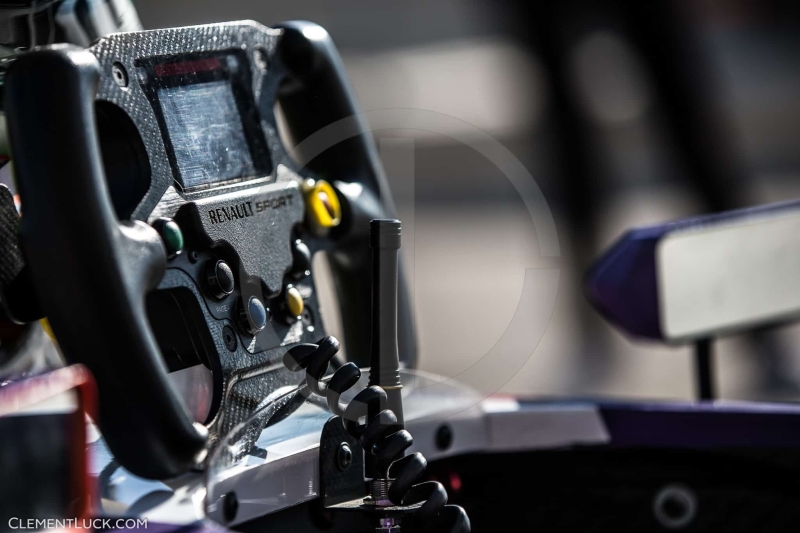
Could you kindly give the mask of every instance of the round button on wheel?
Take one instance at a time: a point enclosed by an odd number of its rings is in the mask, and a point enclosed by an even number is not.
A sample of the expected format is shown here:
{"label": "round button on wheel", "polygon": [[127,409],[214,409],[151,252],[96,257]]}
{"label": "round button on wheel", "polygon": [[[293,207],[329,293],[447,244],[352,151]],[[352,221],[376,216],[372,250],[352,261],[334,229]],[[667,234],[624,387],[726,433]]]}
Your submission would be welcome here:
{"label": "round button on wheel", "polygon": [[205,267],[205,272],[207,287],[211,295],[217,299],[221,299],[233,292],[234,288],[234,278],[232,270],[226,262],[222,260],[210,260]]}
{"label": "round button on wheel", "polygon": [[167,218],[158,218],[152,225],[161,237],[169,257],[174,257],[182,251],[184,244],[184,239],[182,231],[180,227],[174,220]]}
{"label": "round button on wheel", "polygon": [[339,225],[341,221],[342,211],[335,189],[325,180],[306,180],[303,185],[304,196],[306,205],[306,219],[309,226],[316,235],[323,236],[331,229]]}
{"label": "round button on wheel", "polygon": [[285,291],[286,318],[289,323],[293,322],[300,318],[303,313],[305,306],[302,296],[296,287],[288,286]]}
{"label": "round button on wheel", "polygon": [[306,276],[310,273],[311,265],[311,253],[307,245],[302,240],[296,239],[292,247],[293,262],[292,269],[292,274],[295,279],[299,279]]}
{"label": "round button on wheel", "polygon": [[239,319],[239,325],[247,334],[254,335],[265,328],[268,318],[268,311],[261,300],[255,296],[251,296],[246,301],[240,300],[238,311]]}

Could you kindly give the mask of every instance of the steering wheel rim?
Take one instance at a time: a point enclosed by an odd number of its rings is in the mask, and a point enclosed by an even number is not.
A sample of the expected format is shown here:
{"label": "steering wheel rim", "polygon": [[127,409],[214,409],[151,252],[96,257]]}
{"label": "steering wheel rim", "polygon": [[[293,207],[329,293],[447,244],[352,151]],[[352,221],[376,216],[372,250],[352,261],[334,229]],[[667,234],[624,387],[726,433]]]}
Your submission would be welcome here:
{"label": "steering wheel rim", "polygon": [[[360,366],[369,366],[370,342],[370,289],[371,263],[369,251],[369,222],[374,218],[396,218],[396,210],[389,185],[373,137],[366,125],[340,56],[329,34],[317,24],[305,21],[289,21],[274,26],[284,31],[276,50],[288,72],[288,78],[279,91],[278,100],[286,120],[289,134],[295,145],[326,126],[345,119],[354,120],[356,134],[310,159],[305,167],[320,174],[330,174],[346,182],[358,182],[363,188],[358,198],[347,197],[342,190],[338,190],[345,214],[342,226],[334,237],[335,241],[328,255],[342,317],[347,358]],[[416,368],[417,348],[410,293],[401,263],[398,286],[398,340],[401,362],[408,368]],[[298,152],[301,159],[306,155]]]}
{"label": "steering wheel rim", "polygon": [[[191,421],[179,398],[166,381],[166,370],[145,313],[145,294],[157,284],[166,268],[166,252],[157,231],[142,222],[118,222],[108,192],[96,134],[94,99],[100,77],[99,63],[89,51],[67,46],[22,55],[10,68],[6,80],[6,111],[20,195],[24,208],[20,237],[40,303],[68,361],[83,361],[97,377],[100,399],[99,422],[107,442],[119,461],[136,475],[152,478],[172,477],[197,466],[204,454],[207,434],[204,427]],[[81,302],[79,314],[66,302]],[[154,434],[158,438],[140,438]]]}

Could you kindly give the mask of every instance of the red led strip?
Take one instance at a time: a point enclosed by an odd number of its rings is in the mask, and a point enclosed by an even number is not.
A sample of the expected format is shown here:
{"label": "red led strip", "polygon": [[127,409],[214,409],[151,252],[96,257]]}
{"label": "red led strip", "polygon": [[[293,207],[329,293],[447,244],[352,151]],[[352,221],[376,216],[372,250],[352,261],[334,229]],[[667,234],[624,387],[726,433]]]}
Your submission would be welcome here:
{"label": "red led strip", "polygon": [[159,77],[167,76],[182,75],[218,70],[221,68],[220,62],[216,57],[212,57],[191,61],[159,64],[154,67],[154,74]]}

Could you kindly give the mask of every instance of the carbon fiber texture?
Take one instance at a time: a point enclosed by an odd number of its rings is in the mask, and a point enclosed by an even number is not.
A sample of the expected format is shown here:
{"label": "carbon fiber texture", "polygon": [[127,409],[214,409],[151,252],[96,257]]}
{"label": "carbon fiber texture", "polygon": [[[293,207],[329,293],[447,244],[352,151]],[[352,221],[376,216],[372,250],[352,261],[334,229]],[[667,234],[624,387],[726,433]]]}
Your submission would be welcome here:
{"label": "carbon fiber texture", "polygon": [[19,246],[18,237],[20,217],[16,209],[13,196],[6,185],[0,185],[0,291],[19,273],[24,264],[23,258]]}

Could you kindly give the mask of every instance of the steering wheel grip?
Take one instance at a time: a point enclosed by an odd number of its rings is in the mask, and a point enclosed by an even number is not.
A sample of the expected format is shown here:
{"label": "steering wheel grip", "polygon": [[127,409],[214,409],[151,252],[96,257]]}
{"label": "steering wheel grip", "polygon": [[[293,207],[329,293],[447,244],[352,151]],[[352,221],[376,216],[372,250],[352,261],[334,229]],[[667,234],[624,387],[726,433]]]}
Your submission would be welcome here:
{"label": "steering wheel grip", "polygon": [[145,294],[157,285],[166,268],[166,252],[157,231],[142,222],[118,222],[112,206],[101,161],[95,119],[95,97],[100,77],[100,67],[93,53],[74,47],[61,46],[22,55],[10,66],[5,83],[7,120],[15,170],[22,202],[21,241],[27,263],[31,269],[37,297],[67,360],[86,364],[98,380],[99,394],[99,426],[109,447],[119,463],[136,475],[151,478],[173,477],[197,466],[204,454],[207,436],[204,426],[192,422],[182,404],[168,383],[164,364],[145,312]]}
{"label": "steering wheel grip", "polygon": [[[370,285],[371,267],[369,240],[369,221],[374,218],[395,218],[396,212],[391,193],[373,137],[364,120],[354,92],[349,83],[343,63],[330,36],[320,25],[304,21],[289,21],[275,26],[283,31],[277,51],[289,75],[279,91],[278,100],[285,117],[289,134],[295,145],[330,124],[346,119],[354,121],[350,126],[354,134],[307,161],[306,167],[320,175],[327,175],[346,182],[354,181],[361,184],[364,190],[359,200],[343,198],[347,236],[338,242],[328,255],[340,306],[348,359],[362,366],[369,366],[371,327],[370,315],[371,297]],[[416,367],[416,343],[409,292],[401,264],[398,291],[398,339],[401,361],[409,368]],[[306,154],[298,153],[300,160],[309,159]]]}

